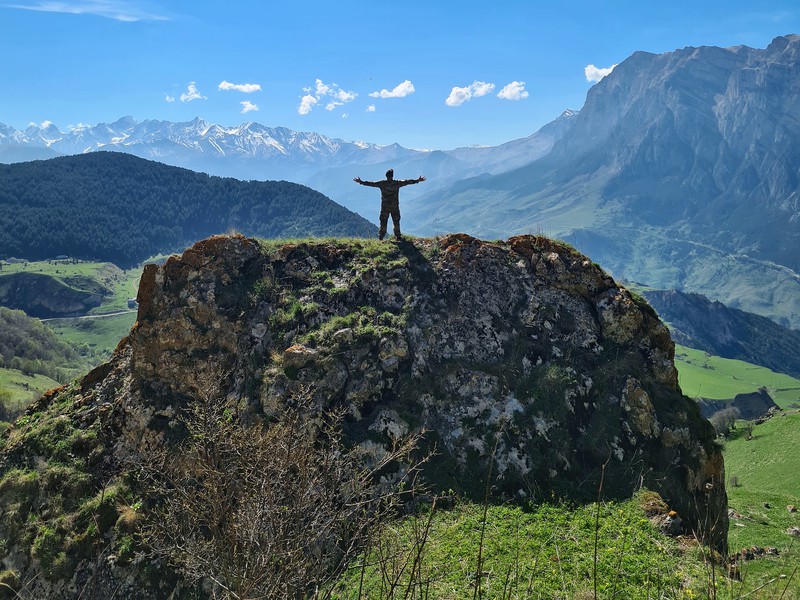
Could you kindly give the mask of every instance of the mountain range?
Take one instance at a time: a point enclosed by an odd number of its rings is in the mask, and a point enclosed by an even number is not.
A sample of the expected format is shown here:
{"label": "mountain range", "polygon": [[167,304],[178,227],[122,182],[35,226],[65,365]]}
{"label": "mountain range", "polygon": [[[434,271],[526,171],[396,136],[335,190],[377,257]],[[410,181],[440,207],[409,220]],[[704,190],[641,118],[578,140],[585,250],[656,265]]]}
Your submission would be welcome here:
{"label": "mountain range", "polygon": [[87,154],[0,166],[0,257],[47,259],[62,255],[111,262],[123,267],[132,266],[158,253],[178,251],[202,237],[233,230],[263,237],[353,236],[368,237],[377,235],[377,228],[367,220],[335,203],[320,193],[305,186],[284,181],[244,181],[207,175],[118,152],[94,152]]}
{"label": "mountain range", "polygon": [[[154,120],[137,121],[131,117],[124,117],[112,123],[101,123],[93,126],[83,125],[63,131],[53,123],[32,124],[22,131],[0,123],[0,162],[10,163],[110,150],[129,153],[140,157],[215,175],[258,180],[287,180],[309,185],[351,210],[372,218],[377,206],[374,197],[353,185],[352,178],[357,175],[368,179],[380,179],[389,167],[410,177],[425,173],[437,188],[468,177],[483,173],[497,173],[526,164],[548,152],[578,112],[567,110],[557,119],[532,135],[494,147],[466,147],[448,151],[412,150],[396,144],[384,145],[331,138],[315,132],[299,132],[283,127],[269,127],[252,121],[231,127],[208,123],[199,117],[189,122],[178,123]],[[403,196],[411,199],[421,191],[409,189]]]}
{"label": "mountain range", "polygon": [[673,290],[644,290],[642,294],[663,320],[668,323],[673,340],[677,343],[721,357],[740,360],[766,367],[774,371],[800,377],[800,331],[788,329],[764,317],[736,309],[730,308],[719,302],[714,302],[698,294],[688,294]]}
{"label": "mountain range", "polygon": [[800,327],[800,46],[800,35],[777,37],[766,49],[691,47],[663,54],[635,53],[589,90],[584,107],[545,156],[515,170],[460,182],[419,199],[406,208],[406,218],[425,232],[458,228],[487,238],[539,231],[566,239],[619,277],[653,286],[701,293],[736,308],[758,313],[795,328]]}
{"label": "mountain range", "polygon": [[403,216],[407,232],[432,236],[458,230],[489,239],[523,233],[542,233],[569,241],[619,278],[657,288],[699,293],[730,306],[763,315],[794,329],[800,325],[800,35],[777,37],[766,49],[691,47],[661,54],[636,52],[590,89],[581,111],[568,111],[530,136],[495,147],[427,151],[342,140],[250,123],[228,128],[198,119],[187,123],[136,120],[126,117],[110,124],[77,127],[65,133],[49,122],[20,131],[0,125],[0,160],[13,161],[57,153],[79,153],[113,149],[204,172],[246,179],[285,179],[304,183],[373,221],[377,215],[375,191],[353,185],[353,176],[379,180],[390,165],[401,178],[425,174],[427,183],[403,191]]}

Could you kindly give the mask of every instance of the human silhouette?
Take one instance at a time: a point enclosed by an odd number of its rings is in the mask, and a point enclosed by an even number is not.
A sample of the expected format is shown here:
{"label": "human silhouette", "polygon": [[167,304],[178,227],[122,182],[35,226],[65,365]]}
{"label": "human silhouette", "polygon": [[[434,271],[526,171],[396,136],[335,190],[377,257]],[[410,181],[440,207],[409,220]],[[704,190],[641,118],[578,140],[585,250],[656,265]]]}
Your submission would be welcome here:
{"label": "human silhouette", "polygon": [[421,182],[427,180],[423,175],[416,179],[402,180],[395,180],[393,176],[393,169],[389,169],[386,173],[386,179],[379,181],[364,181],[359,177],[355,177],[354,181],[359,184],[371,187],[378,187],[381,191],[381,202],[379,238],[380,240],[384,239],[387,229],[388,218],[391,214],[394,230],[394,235],[396,240],[401,240],[399,200],[399,189],[404,186]]}

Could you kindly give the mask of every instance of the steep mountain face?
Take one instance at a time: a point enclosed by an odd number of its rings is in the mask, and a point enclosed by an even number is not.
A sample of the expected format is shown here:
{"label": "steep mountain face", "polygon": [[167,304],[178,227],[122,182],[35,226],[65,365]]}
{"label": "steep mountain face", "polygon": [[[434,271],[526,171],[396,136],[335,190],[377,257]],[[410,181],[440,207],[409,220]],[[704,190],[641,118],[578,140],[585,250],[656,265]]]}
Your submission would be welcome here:
{"label": "steep mountain face", "polygon": [[[545,157],[516,171],[459,185],[446,192],[420,201],[419,209],[407,216],[424,222],[423,231],[456,226],[487,236],[542,230],[565,237],[618,275],[659,287],[695,291],[794,326],[800,325],[800,218],[798,164],[800,153],[800,59],[800,35],[776,38],[767,49],[700,47],[661,54],[635,53],[588,92],[586,102],[570,129]],[[759,300],[765,294],[773,296],[767,304]]]}
{"label": "steep mountain face", "polygon": [[[558,497],[579,501],[596,499],[600,486],[605,497],[625,497],[644,485],[659,491],[692,528],[722,552],[726,549],[727,513],[723,460],[710,425],[678,387],[671,337],[650,306],[634,297],[578,252],[544,238],[525,236],[491,244],[459,233],[440,239],[398,244],[370,242],[315,242],[265,245],[241,236],[210,238],[160,266],[146,266],[139,289],[139,321],[111,359],[74,386],[45,396],[7,437],[0,461],[5,510],[0,515],[0,527],[11,541],[4,559],[35,586],[48,577],[34,578],[38,565],[26,546],[56,500],[44,490],[60,460],[87,472],[80,491],[70,490],[70,509],[104,489],[118,489],[124,458],[136,455],[146,444],[180,438],[182,410],[202,396],[210,372],[227,400],[235,402],[241,425],[297,409],[297,395],[311,394],[314,411],[337,406],[346,411],[345,432],[349,444],[359,444],[378,456],[403,434],[425,430],[422,449],[436,447],[436,454],[422,472],[434,491],[451,490],[481,498],[490,466],[497,499],[524,500]],[[93,544],[82,537],[83,555],[68,551],[69,532],[46,547],[56,557],[63,542],[65,568],[79,584],[97,564],[104,572],[95,579],[120,584],[114,577],[128,577],[121,591],[138,598],[134,577],[86,551]],[[58,455],[45,456],[48,423],[59,430]],[[35,505],[16,504],[20,485],[39,499]],[[109,536],[116,536],[113,515],[103,519]],[[66,516],[63,528],[82,521]]]}
{"label": "steep mountain face", "polygon": [[14,256],[31,259],[45,259],[63,255],[111,262],[123,266],[135,265],[156,254],[178,250],[199,239],[232,229],[261,237],[338,236],[369,236],[378,233],[375,226],[311,188],[283,181],[255,182],[209,176],[120,153],[96,152],[91,154],[0,166],[0,257]]}
{"label": "steep mountain face", "polygon": [[795,377],[800,376],[800,332],[787,329],[764,317],[728,307],[719,302],[713,302],[698,294],[687,294],[674,290],[651,290],[642,293],[657,311],[662,319],[670,323],[672,336],[677,343],[704,351],[721,357],[741,360],[767,367],[775,371],[789,374]]}
{"label": "steep mountain face", "polygon": [[608,178],[602,199],[620,202],[627,214],[634,215],[647,225],[681,227],[685,234],[732,252],[745,253],[800,271],[800,215],[798,165],[800,153],[800,36],[779,37],[763,51],[740,46],[726,49],[710,47],[689,48],[661,55],[636,53],[618,67],[610,77],[591,89],[570,137],[553,154],[561,160],[577,154],[585,173],[603,172]]}
{"label": "steep mountain face", "polygon": [[[49,122],[20,131],[0,123],[0,162],[16,162],[51,157],[61,154],[79,154],[102,150],[123,152],[173,165],[221,176],[260,180],[271,179],[288,180],[309,185],[348,208],[372,219],[376,201],[352,185],[352,178],[358,174],[367,179],[380,179],[388,168],[396,168],[399,177],[405,172],[409,178],[425,173],[431,182],[427,188],[440,187],[461,179],[485,173],[500,173],[529,163],[546,154],[574,121],[575,111],[566,111],[557,119],[530,136],[495,147],[471,147],[445,151],[424,151],[407,149],[397,144],[383,146],[359,141],[352,142],[330,138],[315,132],[297,132],[284,127],[269,127],[252,122],[230,127],[207,123],[199,118],[184,123],[150,120],[139,122],[129,116],[110,123],[79,127],[64,133]],[[419,190],[407,190],[406,197],[412,198],[419,194]]]}

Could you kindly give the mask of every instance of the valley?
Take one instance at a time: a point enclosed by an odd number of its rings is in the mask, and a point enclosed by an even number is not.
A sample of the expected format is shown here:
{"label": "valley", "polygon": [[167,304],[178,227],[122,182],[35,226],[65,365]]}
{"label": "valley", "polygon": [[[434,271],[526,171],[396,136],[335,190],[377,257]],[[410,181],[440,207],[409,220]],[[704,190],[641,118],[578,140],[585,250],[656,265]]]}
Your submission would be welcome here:
{"label": "valley", "polygon": [[[800,599],[800,227],[800,35],[784,35],[762,48],[701,46],[623,56],[588,88],[582,110],[568,110],[530,135],[494,146],[420,150],[249,122],[229,126],[199,118],[134,119],[59,128],[48,120],[19,130],[0,123],[0,597],[41,598],[193,598],[197,597],[480,598]],[[354,175],[377,180],[387,168],[429,181],[402,191],[403,242],[377,241],[378,197],[353,183]],[[318,79],[301,100],[319,117],[358,96]],[[504,99],[489,83],[475,81],[468,109]],[[260,86],[224,82],[217,92],[260,93]],[[388,87],[361,116],[381,118]],[[172,108],[204,97],[193,84]],[[267,583],[296,576],[307,579],[270,592]],[[357,516],[376,515],[364,534]],[[240,114],[259,109],[247,100]]]}

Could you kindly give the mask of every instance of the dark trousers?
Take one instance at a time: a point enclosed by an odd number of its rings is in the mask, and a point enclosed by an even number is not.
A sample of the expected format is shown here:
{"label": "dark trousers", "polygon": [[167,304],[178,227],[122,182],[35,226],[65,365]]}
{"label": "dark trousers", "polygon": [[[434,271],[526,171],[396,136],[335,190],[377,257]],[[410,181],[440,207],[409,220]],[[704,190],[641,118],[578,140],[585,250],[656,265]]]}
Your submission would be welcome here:
{"label": "dark trousers", "polygon": [[380,225],[379,234],[379,238],[382,239],[386,235],[388,220],[390,214],[392,218],[394,235],[398,238],[401,234],[400,229],[400,217],[399,202],[392,202],[386,203],[382,202],[379,220]]}

